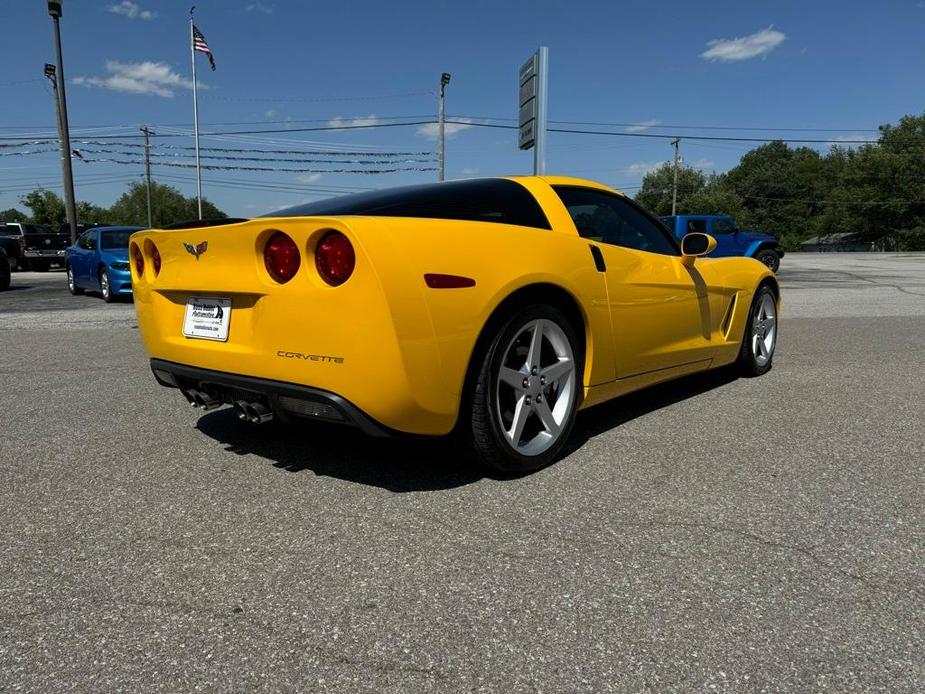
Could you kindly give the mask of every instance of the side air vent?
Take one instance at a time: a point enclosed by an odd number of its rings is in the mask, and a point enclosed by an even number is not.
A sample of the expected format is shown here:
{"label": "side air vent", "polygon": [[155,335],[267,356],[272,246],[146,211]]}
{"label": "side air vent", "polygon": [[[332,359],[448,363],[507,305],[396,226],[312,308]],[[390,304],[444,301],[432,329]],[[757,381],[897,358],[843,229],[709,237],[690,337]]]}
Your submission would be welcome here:
{"label": "side air vent", "polygon": [[729,333],[736,303],[738,294],[734,294],[731,299],[730,303],[722,323],[722,332],[725,339],[729,339]]}

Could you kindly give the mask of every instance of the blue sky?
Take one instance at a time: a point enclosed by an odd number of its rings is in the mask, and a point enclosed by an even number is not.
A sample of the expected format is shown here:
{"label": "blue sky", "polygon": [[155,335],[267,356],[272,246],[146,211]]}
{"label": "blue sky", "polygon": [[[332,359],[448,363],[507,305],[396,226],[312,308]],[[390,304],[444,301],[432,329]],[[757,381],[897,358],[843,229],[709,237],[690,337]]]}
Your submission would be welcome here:
{"label": "blue sky", "polygon": [[[450,117],[515,119],[516,69],[541,44],[550,48],[549,119],[629,124],[607,128],[615,132],[866,139],[878,125],[923,110],[925,51],[925,4],[924,0],[761,2],[482,2],[296,2],[280,0],[198,0],[195,20],[214,52],[218,69],[212,73],[203,55],[198,56],[202,131],[279,129],[277,133],[203,138],[202,146],[245,149],[338,149],[374,152],[436,150],[431,126],[293,133],[292,129],[350,122],[389,122],[400,116],[433,118],[440,72],[453,74],[446,97]],[[190,146],[192,123],[187,3],[162,0],[65,0],[62,24],[71,130],[75,140],[118,134],[111,142],[137,143],[138,126],[148,124],[163,137],[154,139],[156,154],[185,153],[165,145]],[[52,95],[40,71],[54,58],[51,23],[42,0],[0,0],[4,47],[0,77],[0,144],[55,133]],[[249,216],[346,190],[436,180],[433,171],[378,174],[204,171],[204,194],[231,215]],[[547,171],[596,179],[633,192],[645,171],[672,156],[668,140],[551,134]],[[531,172],[532,155],[515,149],[515,131],[470,126],[453,131],[447,145],[447,176],[454,177]],[[60,166],[54,152],[0,157],[0,209],[15,205],[23,191],[39,184],[60,192]],[[140,166],[74,161],[78,198],[109,205],[142,170]],[[710,171],[728,170],[751,145],[738,142],[682,142],[685,163]],[[194,194],[193,170],[155,167],[155,178]],[[809,133],[771,131],[766,128],[827,128]],[[305,163],[277,163],[285,168],[335,168]],[[126,158],[100,152],[86,158]],[[756,130],[714,130],[718,126]]]}

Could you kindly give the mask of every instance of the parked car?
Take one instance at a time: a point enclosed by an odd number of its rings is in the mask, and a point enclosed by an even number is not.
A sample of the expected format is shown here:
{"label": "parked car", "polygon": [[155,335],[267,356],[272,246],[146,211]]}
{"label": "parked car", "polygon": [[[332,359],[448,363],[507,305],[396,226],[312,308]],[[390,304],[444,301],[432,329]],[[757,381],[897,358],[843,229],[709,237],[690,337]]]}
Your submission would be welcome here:
{"label": "parked car", "polygon": [[68,234],[59,234],[44,226],[28,223],[12,222],[0,223],[0,243],[11,260],[11,264],[15,269],[24,270],[46,271],[53,265],[63,266],[65,250],[69,239]]}
{"label": "parked car", "polygon": [[734,363],[743,374],[760,375],[770,370],[777,336],[778,283],[768,268],[747,258],[706,258],[717,242],[707,234],[688,234],[679,244],[665,227],[629,198],[601,184],[574,178],[546,176],[473,179],[378,190],[305,204],[247,221],[138,232],[129,241],[135,304],[141,336],[157,382],[180,390],[189,402],[207,410],[230,404],[241,419],[257,423],[304,418],[351,424],[372,435],[458,433],[469,455],[491,469],[510,471],[533,470],[553,461],[566,442],[577,411],[651,384]]}
{"label": "parked car", "polygon": [[0,247],[0,292],[9,289],[11,282],[11,270],[9,260],[4,249]]}
{"label": "parked car", "polygon": [[678,215],[659,218],[679,240],[689,233],[706,233],[712,235],[717,241],[716,249],[711,253],[711,257],[720,257],[739,256],[752,257],[762,262],[774,272],[778,271],[781,258],[785,255],[776,237],[763,232],[738,230],[734,218],[727,215]]}
{"label": "parked car", "polygon": [[104,226],[91,228],[80,235],[76,243],[66,249],[65,262],[68,290],[75,295],[82,294],[86,291],[98,291],[107,303],[114,301],[118,297],[132,295],[132,284],[129,268],[128,248],[130,235],[144,227]]}

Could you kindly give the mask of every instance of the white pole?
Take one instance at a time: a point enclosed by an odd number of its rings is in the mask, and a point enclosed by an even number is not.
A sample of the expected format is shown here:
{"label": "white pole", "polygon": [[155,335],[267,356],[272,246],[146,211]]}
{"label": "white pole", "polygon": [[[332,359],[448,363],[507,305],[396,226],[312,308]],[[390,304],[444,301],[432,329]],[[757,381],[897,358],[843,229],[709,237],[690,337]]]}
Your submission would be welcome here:
{"label": "white pole", "polygon": [[194,124],[195,152],[197,183],[197,195],[198,219],[202,220],[202,193],[200,159],[198,111],[196,68],[193,29],[193,8],[190,9],[190,42],[192,73],[192,84],[194,108]]}

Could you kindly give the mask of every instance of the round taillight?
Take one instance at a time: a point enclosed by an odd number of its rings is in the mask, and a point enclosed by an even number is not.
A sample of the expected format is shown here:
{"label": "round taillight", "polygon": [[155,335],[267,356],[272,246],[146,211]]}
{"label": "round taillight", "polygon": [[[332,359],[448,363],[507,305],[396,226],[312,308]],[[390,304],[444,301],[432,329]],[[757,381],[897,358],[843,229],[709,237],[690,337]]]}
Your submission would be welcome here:
{"label": "round taillight", "polygon": [[330,231],[323,236],[318,243],[315,250],[315,261],[318,272],[327,283],[333,286],[341,285],[351,276],[355,267],[355,253],[352,244],[344,234],[336,231]]}
{"label": "round taillight", "polygon": [[133,243],[131,246],[131,255],[137,275],[142,278],[144,271],[144,258],[141,251],[137,245]]}
{"label": "round taillight", "polygon": [[268,272],[273,279],[280,283],[286,283],[294,277],[300,266],[301,258],[297,245],[289,236],[282,232],[276,232],[270,238],[265,248],[264,255],[265,265]]}
{"label": "round taillight", "polygon": [[146,243],[146,248],[151,259],[153,271],[155,277],[159,274],[161,267],[161,256],[155,244],[149,240]]}

